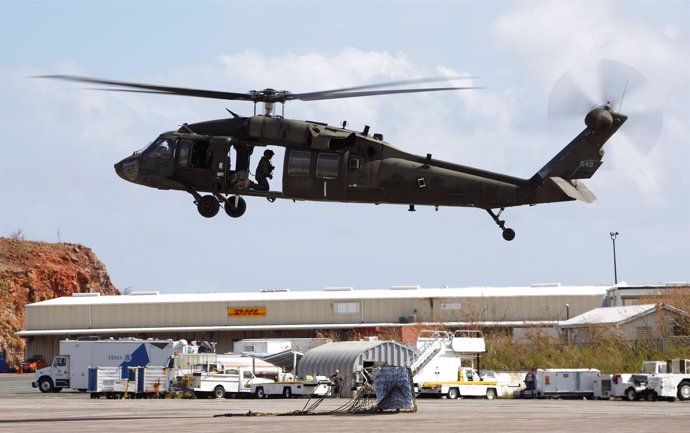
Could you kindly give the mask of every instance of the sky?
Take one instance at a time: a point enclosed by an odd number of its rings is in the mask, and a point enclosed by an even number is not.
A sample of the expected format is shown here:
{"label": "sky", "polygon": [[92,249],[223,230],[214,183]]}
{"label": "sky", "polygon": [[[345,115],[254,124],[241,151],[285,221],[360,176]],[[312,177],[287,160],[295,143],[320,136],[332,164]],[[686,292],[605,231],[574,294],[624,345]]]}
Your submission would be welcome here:
{"label": "sky", "polygon": [[[441,287],[614,284],[612,230],[619,233],[615,243],[617,279],[635,285],[690,281],[690,52],[690,1],[631,2],[337,1],[302,2],[160,1],[0,1],[0,237],[21,233],[26,240],[79,243],[91,248],[106,266],[117,289],[174,293],[257,291],[264,289],[320,290],[326,287],[381,289],[397,286]],[[156,190],[126,182],[115,175],[113,164],[180,124],[227,117],[226,107],[245,116],[254,112],[251,103],[159,95],[93,91],[83,84],[29,78],[42,74],[71,74],[125,81],[238,92],[267,88],[304,92],[424,77],[469,75],[468,84],[482,89],[460,92],[382,96],[331,101],[287,103],[285,117],[339,124],[345,119],[354,131],[369,125],[397,149],[528,179],[583,130],[586,110],[557,120],[546,113],[552,91],[563,74],[570,74],[597,103],[620,99],[627,81],[624,72],[607,78],[607,89],[599,90],[601,60],[620,62],[645,77],[643,84],[625,94],[620,109],[631,118],[605,146],[604,166],[585,184],[599,197],[595,203],[569,202],[507,209],[502,216],[518,235],[507,243],[487,213],[479,209],[418,207],[409,213],[406,206],[279,201],[248,197],[245,216],[231,220],[222,211],[213,219],[202,218],[186,192]],[[660,115],[658,138],[645,120]]]}

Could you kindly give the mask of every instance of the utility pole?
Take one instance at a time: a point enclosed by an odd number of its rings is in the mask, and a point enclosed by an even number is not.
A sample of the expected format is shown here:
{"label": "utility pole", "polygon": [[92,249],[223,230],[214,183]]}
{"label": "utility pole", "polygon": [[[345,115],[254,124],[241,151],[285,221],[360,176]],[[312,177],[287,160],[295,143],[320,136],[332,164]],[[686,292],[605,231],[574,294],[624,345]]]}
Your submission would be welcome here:
{"label": "utility pole", "polygon": [[619,234],[619,232],[610,232],[610,236],[612,240],[613,246],[613,255],[614,275],[614,283],[617,284],[617,274],[616,253],[616,239]]}

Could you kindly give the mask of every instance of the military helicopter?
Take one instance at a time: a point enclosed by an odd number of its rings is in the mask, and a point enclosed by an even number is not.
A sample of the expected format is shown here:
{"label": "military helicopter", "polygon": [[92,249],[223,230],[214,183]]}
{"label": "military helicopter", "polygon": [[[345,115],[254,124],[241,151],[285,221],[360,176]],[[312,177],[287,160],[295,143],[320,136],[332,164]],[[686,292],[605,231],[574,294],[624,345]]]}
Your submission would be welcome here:
{"label": "military helicopter", "polygon": [[[448,78],[425,78],[305,93],[296,93],[268,88],[239,93],[161,86],[68,75],[52,75],[40,77],[110,86],[110,90],[254,102],[254,116],[245,117],[228,110],[232,117],[182,125],[178,130],[163,133],[146,147],[115,164],[115,172],[126,181],[157,189],[186,191],[193,196],[198,212],[206,218],[215,217],[222,204],[227,215],[236,219],[246,212],[245,196],[266,197],[270,202],[278,199],[408,205],[411,212],[417,205],[473,207],[485,210],[499,227],[505,240],[513,240],[516,233],[499,218],[506,207],[576,200],[592,203],[596,198],[580,180],[592,177],[602,163],[604,143],[627,121],[627,116],[617,112],[608,103],[596,106],[585,115],[585,129],[529,179],[524,179],[435,159],[430,154],[419,156],[402,151],[387,143],[380,134],[371,134],[369,125],[358,131],[318,122],[289,119],[273,113],[275,104],[282,104],[294,100],[310,101],[394,94],[475,89],[459,86],[407,88],[390,88],[406,85],[442,81]],[[249,179],[250,158],[255,148],[263,148],[270,145],[285,147],[281,191],[263,190]],[[263,103],[264,113],[256,115],[256,106]],[[273,152],[265,150],[266,157]]]}

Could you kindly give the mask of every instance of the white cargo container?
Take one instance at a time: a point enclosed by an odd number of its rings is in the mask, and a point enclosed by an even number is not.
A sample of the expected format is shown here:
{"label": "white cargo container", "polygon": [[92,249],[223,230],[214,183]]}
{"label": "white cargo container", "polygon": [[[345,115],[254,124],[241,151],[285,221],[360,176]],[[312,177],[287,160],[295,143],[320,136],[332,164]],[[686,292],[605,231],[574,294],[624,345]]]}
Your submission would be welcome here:
{"label": "white cargo container", "polygon": [[118,340],[65,340],[60,342],[60,355],[56,356],[50,366],[36,371],[35,376],[36,381],[32,383],[32,387],[38,387],[43,393],[58,392],[64,388],[87,390],[88,386],[89,367],[122,367],[121,373],[127,378],[127,367],[140,367],[152,365],[159,366],[167,366],[174,351],[174,340],[154,340],[120,339]]}
{"label": "white cargo container", "polygon": [[609,399],[613,397],[612,390],[613,383],[612,379],[613,375],[609,374],[600,374],[593,380],[593,398],[598,399]]}
{"label": "white cargo container", "polygon": [[600,371],[596,369],[540,369],[535,372],[535,389],[522,391],[520,396],[527,398],[594,398],[594,387],[595,379],[600,375]]}
{"label": "white cargo container", "polygon": [[164,396],[169,390],[169,368],[160,366],[149,366],[147,367],[98,367],[89,369],[88,390],[91,394],[91,398],[99,398],[103,396],[110,398],[119,398],[128,397],[146,398],[156,396]]}

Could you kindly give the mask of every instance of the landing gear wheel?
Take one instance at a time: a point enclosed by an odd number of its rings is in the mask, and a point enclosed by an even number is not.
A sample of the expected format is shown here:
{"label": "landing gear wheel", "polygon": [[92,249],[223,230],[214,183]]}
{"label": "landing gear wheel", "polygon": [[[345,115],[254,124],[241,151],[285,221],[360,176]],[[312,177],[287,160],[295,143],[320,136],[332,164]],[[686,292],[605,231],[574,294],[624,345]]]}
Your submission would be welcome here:
{"label": "landing gear wheel", "polygon": [[515,230],[505,227],[505,220],[502,220],[499,218],[505,208],[501,208],[497,213],[494,213],[492,209],[485,209],[490,215],[494,221],[499,227],[502,231],[503,238],[507,241],[512,241],[515,237]]}
{"label": "landing gear wheel", "polygon": [[[230,196],[225,202],[224,208],[227,215],[233,218],[239,218],[245,213],[246,209],[246,201],[241,197]],[[237,199],[237,205],[234,204]]]}
{"label": "landing gear wheel", "polygon": [[220,205],[218,201],[214,196],[210,195],[206,195],[197,200],[197,208],[199,213],[206,218],[210,218],[215,216],[218,212],[220,208]]}

